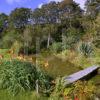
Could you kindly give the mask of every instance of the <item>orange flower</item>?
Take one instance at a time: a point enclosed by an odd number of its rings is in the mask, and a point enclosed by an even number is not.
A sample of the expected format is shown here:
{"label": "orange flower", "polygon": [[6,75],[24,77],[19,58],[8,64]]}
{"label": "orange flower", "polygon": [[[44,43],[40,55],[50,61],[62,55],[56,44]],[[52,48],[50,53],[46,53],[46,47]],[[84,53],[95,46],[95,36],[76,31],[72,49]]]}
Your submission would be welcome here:
{"label": "orange flower", "polygon": [[75,100],[79,100],[77,96],[73,99]]}
{"label": "orange flower", "polygon": [[0,59],[3,59],[4,57],[4,56],[0,54]]}
{"label": "orange flower", "polygon": [[48,61],[47,60],[44,64],[45,67],[48,67],[49,65]]}
{"label": "orange flower", "polygon": [[3,63],[1,62],[0,62],[1,65]]}
{"label": "orange flower", "polygon": [[52,80],[51,82],[52,84],[56,84],[55,80]]}

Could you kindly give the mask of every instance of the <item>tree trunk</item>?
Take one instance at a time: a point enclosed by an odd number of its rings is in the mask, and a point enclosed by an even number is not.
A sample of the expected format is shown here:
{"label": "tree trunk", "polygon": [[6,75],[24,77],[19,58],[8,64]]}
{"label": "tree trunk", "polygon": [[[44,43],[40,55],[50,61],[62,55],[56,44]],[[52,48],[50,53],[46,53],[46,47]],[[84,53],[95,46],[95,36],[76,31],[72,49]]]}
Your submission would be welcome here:
{"label": "tree trunk", "polygon": [[38,80],[36,80],[36,93],[39,94],[39,89]]}
{"label": "tree trunk", "polygon": [[47,44],[47,48],[49,48],[50,44],[50,39],[51,37],[49,32],[48,37]]}

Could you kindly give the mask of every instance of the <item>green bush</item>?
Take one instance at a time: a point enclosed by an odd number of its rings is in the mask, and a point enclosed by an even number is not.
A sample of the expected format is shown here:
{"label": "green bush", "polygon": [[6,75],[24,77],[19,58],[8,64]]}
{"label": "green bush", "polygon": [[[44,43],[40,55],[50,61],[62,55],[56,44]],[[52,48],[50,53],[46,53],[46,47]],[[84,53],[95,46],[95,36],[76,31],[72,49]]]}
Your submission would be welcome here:
{"label": "green bush", "polygon": [[22,43],[18,41],[15,41],[11,47],[12,50],[14,50],[14,54],[18,55],[20,50],[22,46]]}
{"label": "green bush", "polygon": [[0,76],[1,74],[0,79],[0,84],[1,88],[6,89],[7,87],[7,89],[15,94],[16,94],[20,91],[30,90],[31,89],[35,87],[35,84],[32,83],[34,83],[36,79],[35,78],[36,72],[36,68],[32,65],[30,63],[17,61],[4,61],[6,62],[2,62],[2,64],[0,66]]}
{"label": "green bush", "polygon": [[8,49],[11,48],[11,47],[14,43],[15,42],[17,41],[20,42],[23,40],[21,39],[22,37],[16,30],[12,30],[3,35],[3,37],[1,39],[0,47],[3,48],[7,49],[8,47]]}
{"label": "green bush", "polygon": [[50,99],[55,100],[62,100],[62,95],[64,88],[63,82],[64,82],[62,77],[58,77],[55,81],[55,83],[56,83],[53,91],[50,97]]}
{"label": "green bush", "polygon": [[75,49],[76,43],[78,43],[81,38],[83,34],[80,29],[77,29],[73,27],[69,27],[68,29],[65,29],[62,35],[62,40],[63,48],[64,50],[69,49]]}
{"label": "green bush", "polygon": [[61,42],[55,43],[57,42],[53,43],[50,49],[50,51],[54,53],[58,53],[62,51],[62,43]]}
{"label": "green bush", "polygon": [[91,44],[89,43],[84,43],[84,42],[80,44],[79,49],[80,53],[84,55],[86,57],[90,57],[93,52],[93,49]]}
{"label": "green bush", "polygon": [[14,60],[10,61],[5,61],[1,63],[3,64],[0,64],[0,88],[2,89],[6,89],[10,92],[14,94],[12,95],[15,95],[21,92],[34,90],[36,85],[36,80],[39,80],[39,87],[42,89],[46,89],[46,85],[48,87],[47,85],[48,79],[46,79],[47,77],[44,73],[40,72],[42,71],[38,69],[40,68],[37,69],[35,66],[28,62],[25,62]]}
{"label": "green bush", "polygon": [[31,54],[35,54],[36,52],[36,47],[34,46],[25,46],[23,44],[19,50],[19,54],[30,55]]}

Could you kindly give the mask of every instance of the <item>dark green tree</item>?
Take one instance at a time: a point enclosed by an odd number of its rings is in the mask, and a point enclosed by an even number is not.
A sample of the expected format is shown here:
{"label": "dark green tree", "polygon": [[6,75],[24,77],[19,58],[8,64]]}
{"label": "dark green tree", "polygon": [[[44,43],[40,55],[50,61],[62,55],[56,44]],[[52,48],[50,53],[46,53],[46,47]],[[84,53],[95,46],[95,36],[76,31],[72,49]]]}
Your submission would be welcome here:
{"label": "dark green tree", "polygon": [[14,29],[15,28],[21,29],[26,28],[24,27],[31,23],[31,13],[32,13],[31,9],[27,8],[17,8],[11,12],[10,17],[10,22],[13,27],[14,25]]}
{"label": "dark green tree", "polygon": [[100,11],[100,0],[87,0],[85,4],[86,11],[87,15],[91,15],[89,16],[93,17],[97,16]]}
{"label": "dark green tree", "polygon": [[8,23],[8,16],[6,14],[2,13],[0,15],[0,32],[1,32],[7,27]]}

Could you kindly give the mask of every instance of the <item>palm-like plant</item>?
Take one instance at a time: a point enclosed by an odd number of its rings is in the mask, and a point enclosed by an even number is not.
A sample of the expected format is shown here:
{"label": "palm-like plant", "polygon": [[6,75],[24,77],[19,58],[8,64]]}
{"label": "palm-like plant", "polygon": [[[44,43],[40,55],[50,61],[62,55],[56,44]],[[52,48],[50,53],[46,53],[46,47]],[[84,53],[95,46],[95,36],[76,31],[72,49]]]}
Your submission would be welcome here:
{"label": "palm-like plant", "polygon": [[86,43],[84,42],[80,44],[79,49],[80,53],[84,55],[86,57],[92,56],[90,55],[93,53],[93,49],[91,44],[90,43]]}

